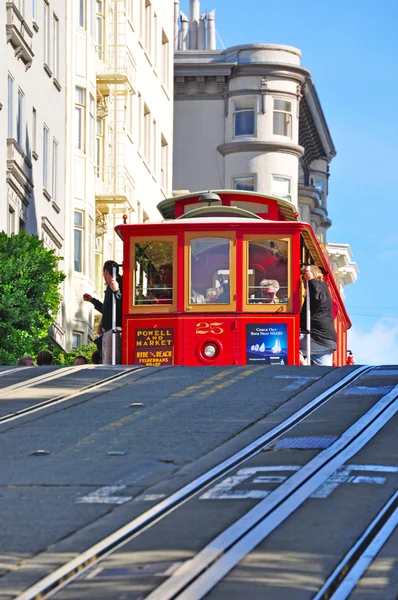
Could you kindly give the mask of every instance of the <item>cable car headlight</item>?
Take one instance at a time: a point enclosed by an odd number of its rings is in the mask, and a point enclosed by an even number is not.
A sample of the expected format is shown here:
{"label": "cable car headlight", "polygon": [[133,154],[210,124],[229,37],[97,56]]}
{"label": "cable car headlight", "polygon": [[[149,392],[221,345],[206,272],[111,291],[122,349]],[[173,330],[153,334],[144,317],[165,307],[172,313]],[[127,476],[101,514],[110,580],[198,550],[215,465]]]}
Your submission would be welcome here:
{"label": "cable car headlight", "polygon": [[203,356],[209,359],[213,359],[216,358],[219,353],[219,348],[213,343],[206,343],[202,349]]}

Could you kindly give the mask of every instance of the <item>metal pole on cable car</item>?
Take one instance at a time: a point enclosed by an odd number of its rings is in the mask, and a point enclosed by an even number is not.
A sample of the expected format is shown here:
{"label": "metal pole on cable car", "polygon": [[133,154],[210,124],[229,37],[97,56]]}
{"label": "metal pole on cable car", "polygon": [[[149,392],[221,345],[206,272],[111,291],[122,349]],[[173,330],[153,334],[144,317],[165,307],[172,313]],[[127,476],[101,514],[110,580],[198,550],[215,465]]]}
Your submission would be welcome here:
{"label": "metal pole on cable car", "polygon": [[306,283],[306,341],[307,365],[307,366],[311,366],[311,322],[310,301],[309,284],[309,280],[307,280]]}
{"label": "metal pole on cable car", "polygon": [[[116,323],[116,300],[115,291],[112,294],[112,365],[116,365],[116,338],[117,334]],[[116,282],[116,276],[117,271],[115,265],[113,268],[113,278]]]}

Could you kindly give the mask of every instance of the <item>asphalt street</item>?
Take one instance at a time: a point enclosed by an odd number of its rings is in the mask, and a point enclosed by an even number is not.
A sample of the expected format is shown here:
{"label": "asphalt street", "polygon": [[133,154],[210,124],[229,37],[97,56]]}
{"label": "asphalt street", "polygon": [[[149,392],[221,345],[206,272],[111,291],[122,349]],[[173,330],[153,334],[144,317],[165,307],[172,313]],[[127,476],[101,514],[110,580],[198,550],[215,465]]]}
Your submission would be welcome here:
{"label": "asphalt street", "polygon": [[[39,409],[0,423],[0,509],[1,515],[0,600],[9,600],[152,507],[160,501],[268,431],[353,371],[355,367],[340,368],[294,367],[189,368],[167,367],[138,369],[79,368],[50,381],[32,380],[59,372],[56,368],[30,368],[6,374],[7,368],[0,369],[0,417],[35,406]],[[312,598],[343,555],[398,486],[394,448],[397,423],[393,418],[348,464],[393,468],[391,472],[352,472],[357,477],[369,477],[356,485],[340,485],[325,498],[310,497],[293,515],[243,559],[208,595],[213,598],[270,598],[277,600]],[[168,577],[164,574],[193,558],[196,553],[253,506],[283,481],[284,471],[273,473],[273,467],[300,467],[319,453],[319,448],[269,448],[253,457],[246,467],[252,474],[241,482],[223,500],[215,483],[209,498],[194,498],[116,552],[97,572],[91,572],[56,595],[60,598],[143,598]],[[356,394],[340,394],[296,427],[294,437],[336,439],[398,382],[398,376],[391,371],[382,377],[369,374],[363,377]],[[397,534],[392,535],[355,590],[355,598],[397,598]],[[38,406],[50,398],[59,398],[58,403]]]}

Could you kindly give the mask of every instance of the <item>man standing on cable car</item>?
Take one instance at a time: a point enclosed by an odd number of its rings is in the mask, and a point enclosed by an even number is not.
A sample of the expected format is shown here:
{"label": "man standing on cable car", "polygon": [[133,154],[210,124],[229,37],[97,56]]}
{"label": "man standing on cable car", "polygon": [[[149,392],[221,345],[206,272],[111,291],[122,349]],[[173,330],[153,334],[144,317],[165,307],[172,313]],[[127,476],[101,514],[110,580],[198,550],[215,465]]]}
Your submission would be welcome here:
{"label": "man standing on cable car", "polygon": [[[112,365],[112,313],[113,295],[116,300],[116,327],[117,331],[114,335],[116,336],[116,364],[121,364],[121,336],[122,314],[121,294],[122,292],[122,281],[119,272],[119,267],[115,261],[109,260],[104,263],[103,272],[106,288],[103,303],[86,292],[83,296],[84,301],[91,302],[96,310],[102,314],[102,320],[101,325],[104,331],[102,342],[102,364]],[[115,269],[116,277],[114,278],[113,273]]]}

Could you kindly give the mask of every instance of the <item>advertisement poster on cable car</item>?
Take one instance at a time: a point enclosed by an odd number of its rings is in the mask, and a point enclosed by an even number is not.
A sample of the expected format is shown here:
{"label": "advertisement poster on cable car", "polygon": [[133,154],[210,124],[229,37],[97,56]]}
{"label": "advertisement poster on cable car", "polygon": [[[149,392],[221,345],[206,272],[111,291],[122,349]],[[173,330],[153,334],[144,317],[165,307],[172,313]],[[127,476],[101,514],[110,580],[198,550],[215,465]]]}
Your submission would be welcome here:
{"label": "advertisement poster on cable car", "polygon": [[246,324],[246,364],[288,365],[287,323],[271,323],[253,324]]}
{"label": "advertisement poster on cable car", "polygon": [[134,364],[145,366],[164,366],[173,364],[174,344],[174,332],[173,328],[149,328],[147,329],[137,329],[135,337],[135,360]]}

